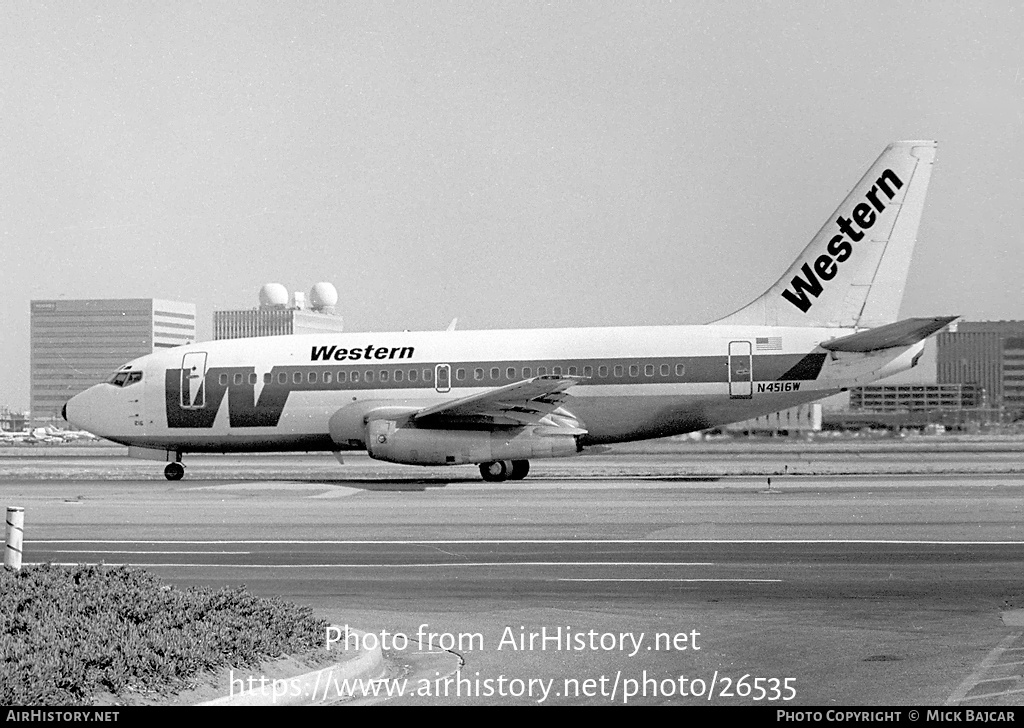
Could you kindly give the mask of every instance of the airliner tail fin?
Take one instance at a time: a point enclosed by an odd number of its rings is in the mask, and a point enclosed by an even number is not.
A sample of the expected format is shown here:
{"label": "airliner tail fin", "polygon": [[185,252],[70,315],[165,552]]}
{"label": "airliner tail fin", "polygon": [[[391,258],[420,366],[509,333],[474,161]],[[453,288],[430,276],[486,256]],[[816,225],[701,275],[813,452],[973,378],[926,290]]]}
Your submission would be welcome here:
{"label": "airliner tail fin", "polygon": [[888,146],[783,276],[763,295],[745,307],[714,323],[727,324],[868,328],[889,324],[897,320],[937,146],[935,141],[899,141]]}

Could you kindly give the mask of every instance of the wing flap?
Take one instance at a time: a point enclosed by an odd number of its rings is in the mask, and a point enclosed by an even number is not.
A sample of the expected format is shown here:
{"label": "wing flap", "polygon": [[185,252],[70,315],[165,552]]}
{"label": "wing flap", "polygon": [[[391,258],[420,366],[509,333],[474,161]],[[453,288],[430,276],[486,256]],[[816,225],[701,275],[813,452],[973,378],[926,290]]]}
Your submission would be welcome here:
{"label": "wing flap", "polygon": [[414,420],[440,419],[477,420],[481,418],[503,424],[502,420],[515,424],[534,424],[561,406],[567,398],[565,391],[585,378],[576,376],[546,375],[525,380],[426,408],[413,415]]}

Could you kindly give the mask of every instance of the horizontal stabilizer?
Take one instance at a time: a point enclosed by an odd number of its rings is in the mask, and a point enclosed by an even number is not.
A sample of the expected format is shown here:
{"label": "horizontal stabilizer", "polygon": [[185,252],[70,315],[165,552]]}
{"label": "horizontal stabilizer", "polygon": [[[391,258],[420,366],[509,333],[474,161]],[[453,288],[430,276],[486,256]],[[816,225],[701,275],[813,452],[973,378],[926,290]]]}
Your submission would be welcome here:
{"label": "horizontal stabilizer", "polygon": [[820,343],[821,347],[830,351],[855,352],[863,353],[897,347],[911,346],[925,339],[958,318],[960,316],[949,316],[930,318],[912,318]]}

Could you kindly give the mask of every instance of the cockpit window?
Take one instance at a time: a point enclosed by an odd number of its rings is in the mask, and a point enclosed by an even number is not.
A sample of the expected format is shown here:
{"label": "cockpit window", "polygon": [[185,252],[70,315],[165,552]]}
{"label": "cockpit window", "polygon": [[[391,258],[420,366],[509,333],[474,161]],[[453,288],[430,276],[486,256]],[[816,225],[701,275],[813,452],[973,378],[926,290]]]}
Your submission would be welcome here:
{"label": "cockpit window", "polygon": [[141,371],[120,371],[116,373],[109,379],[107,381],[115,386],[120,387],[128,386],[142,380],[143,374]]}

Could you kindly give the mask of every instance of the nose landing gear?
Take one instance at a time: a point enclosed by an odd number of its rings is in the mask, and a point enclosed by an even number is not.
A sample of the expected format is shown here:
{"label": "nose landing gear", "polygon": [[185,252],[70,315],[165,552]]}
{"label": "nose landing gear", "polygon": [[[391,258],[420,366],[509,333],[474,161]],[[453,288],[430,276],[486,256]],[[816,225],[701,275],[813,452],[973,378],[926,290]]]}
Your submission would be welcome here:
{"label": "nose landing gear", "polygon": [[164,470],[164,474],[167,480],[172,481],[176,481],[182,479],[184,472],[184,466],[179,462],[172,462],[167,464]]}

